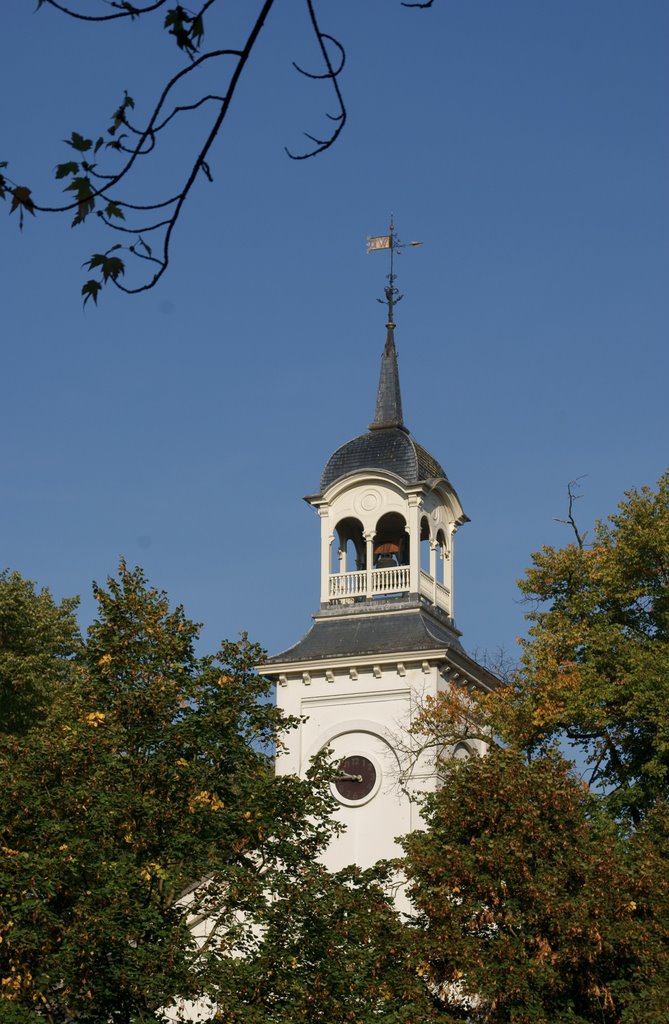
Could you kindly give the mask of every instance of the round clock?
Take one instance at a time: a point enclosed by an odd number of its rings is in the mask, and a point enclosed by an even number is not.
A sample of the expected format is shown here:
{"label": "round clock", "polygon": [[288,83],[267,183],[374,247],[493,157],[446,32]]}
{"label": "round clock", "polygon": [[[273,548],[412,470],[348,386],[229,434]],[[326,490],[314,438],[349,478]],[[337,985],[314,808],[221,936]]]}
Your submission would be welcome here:
{"label": "round clock", "polygon": [[377,774],[375,766],[367,757],[360,755],[350,755],[343,758],[339,763],[339,773],[334,783],[336,790],[346,801],[355,802],[362,800],[369,795],[374,788],[377,780]]}

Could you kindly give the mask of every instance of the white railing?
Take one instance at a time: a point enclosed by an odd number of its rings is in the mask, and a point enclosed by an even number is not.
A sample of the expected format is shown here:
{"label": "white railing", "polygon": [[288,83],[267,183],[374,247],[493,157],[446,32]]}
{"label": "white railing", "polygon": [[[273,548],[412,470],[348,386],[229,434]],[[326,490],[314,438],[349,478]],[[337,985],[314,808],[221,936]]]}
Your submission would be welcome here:
{"label": "white railing", "polygon": [[408,591],[410,583],[409,566],[396,566],[385,568],[372,570],[372,594],[387,594]]}
{"label": "white railing", "polygon": [[366,595],[366,573],[364,570],[337,574],[331,574],[329,578],[329,600],[335,600]]}
{"label": "white railing", "polygon": [[[410,590],[410,566],[396,566],[371,570],[371,586],[368,591],[368,573],[364,570],[329,575],[328,597],[330,601],[339,601],[356,598],[405,593]],[[450,614],[450,590],[421,569],[420,576],[420,595]]]}
{"label": "white railing", "polygon": [[409,566],[396,566],[392,567],[372,570],[371,575],[371,589],[368,594],[367,573],[365,570],[329,575],[328,600],[342,600],[358,597],[370,597],[378,595],[391,594],[409,591],[410,582]]}
{"label": "white railing", "polygon": [[420,576],[420,594],[426,597],[432,602],[434,595],[434,579],[428,573],[421,569]]}
{"label": "white railing", "polygon": [[420,571],[420,594],[430,602],[441,608],[450,615],[450,590],[446,587],[438,582],[429,574],[423,570]]}

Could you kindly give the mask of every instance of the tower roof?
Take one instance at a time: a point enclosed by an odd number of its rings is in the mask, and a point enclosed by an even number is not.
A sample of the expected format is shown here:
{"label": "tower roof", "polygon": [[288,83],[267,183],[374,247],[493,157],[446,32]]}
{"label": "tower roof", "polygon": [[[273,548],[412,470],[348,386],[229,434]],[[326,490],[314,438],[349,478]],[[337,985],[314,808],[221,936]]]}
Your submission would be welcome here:
{"label": "tower roof", "polygon": [[347,442],[335,451],[326,464],[321,477],[321,493],[342,477],[364,470],[383,470],[394,473],[408,484],[438,478],[447,479],[444,470],[437,460],[411,437],[403,419],[397,355],[394,338],[394,323],[390,319],[387,325],[387,337],[382,356],[374,419],[367,432]]}
{"label": "tower roof", "polygon": [[390,321],[387,326],[387,338],[382,356],[374,419],[369,428],[371,430],[377,430],[393,427],[399,428],[408,433],[403,423],[403,419],[397,355],[394,339],[394,324]]}

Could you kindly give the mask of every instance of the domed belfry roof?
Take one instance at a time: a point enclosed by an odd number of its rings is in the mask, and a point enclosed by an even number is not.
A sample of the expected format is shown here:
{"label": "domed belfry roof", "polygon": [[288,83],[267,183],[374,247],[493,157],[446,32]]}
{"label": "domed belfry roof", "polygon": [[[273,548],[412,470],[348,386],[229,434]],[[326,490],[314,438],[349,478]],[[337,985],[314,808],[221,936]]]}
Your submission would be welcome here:
{"label": "domed belfry roof", "polygon": [[383,470],[394,473],[407,483],[446,477],[444,470],[434,457],[430,454],[411,437],[403,421],[397,354],[394,339],[394,325],[391,321],[387,326],[387,337],[382,357],[374,420],[370,425],[368,432],[349,441],[336,450],[326,464],[321,477],[321,493],[325,492],[334,482],[350,474],[364,470]]}

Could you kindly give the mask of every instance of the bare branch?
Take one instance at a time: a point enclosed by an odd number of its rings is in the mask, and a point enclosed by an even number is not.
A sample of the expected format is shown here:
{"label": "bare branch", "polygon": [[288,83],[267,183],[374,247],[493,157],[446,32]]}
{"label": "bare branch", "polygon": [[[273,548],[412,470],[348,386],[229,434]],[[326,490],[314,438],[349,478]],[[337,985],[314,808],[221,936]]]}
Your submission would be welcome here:
{"label": "bare branch", "polygon": [[101,15],[82,14],[63,5],[54,0],[38,0],[38,8],[43,5],[47,5],[75,19],[91,22],[105,22],[122,18],[129,18],[133,19],[147,13],[157,10],[165,4],[168,0],[159,0],[145,7],[136,7],[130,3],[112,2],[110,6],[120,8],[116,13]]}
{"label": "bare branch", "polygon": [[[37,0],[37,9],[46,6],[78,21],[103,23],[125,19],[134,20],[167,8],[163,25],[182,53],[187,64],[166,81],[144,126],[134,123],[131,112],[135,105],[128,92],[112,116],[111,126],[95,141],[75,132],[66,142],[75,151],[70,158],[56,166],[56,180],[66,179],[63,189],[68,200],[61,205],[38,204],[34,199],[30,188],[0,173],[0,198],[10,197],[11,212],[18,210],[20,227],[26,214],[76,212],[72,224],[79,225],[95,210],[101,224],[124,234],[138,234],[137,229],[116,222],[124,220],[122,210],[166,210],[164,218],[143,227],[141,233],[160,239],[156,256],[137,251],[137,245],[117,246],[153,265],[155,272],[143,285],[120,284],[126,266],[120,258],[99,251],[83,265],[100,270],[102,281],[89,280],[81,291],[85,298],[96,298],[100,287],[111,280],[127,294],[136,294],[154,287],[168,267],[173,231],[192,188],[200,174],[213,181],[208,155],[229,111],[237,85],[275,0],[257,0],[258,12],[242,48],[200,51],[204,30],[203,16],[220,0],[200,0],[199,10],[189,11],[180,4],[167,7],[167,0],[155,0],[138,5],[130,0],[101,0],[101,13],[81,12],[64,0]],[[180,187],[171,198],[151,203],[132,202],[132,195],[117,194],[120,185],[125,192],[140,157],[159,152],[160,133],[174,123],[178,115],[214,105],[209,129]],[[291,159],[304,160],[322,153],[336,142],[346,123],[347,113],[339,83],[346,61],[346,50],[340,41],[320,28],[317,0],[305,0],[309,21],[319,49],[322,71],[309,71],[293,61],[294,68],[308,80],[329,82],[337,104],[335,113],[324,112],[332,130],[322,136],[304,132],[312,147],[302,154],[285,150]],[[220,94],[207,93],[192,102],[179,103],[177,89],[206,64],[230,57],[234,59],[227,88]],[[106,166],[97,162],[111,150],[121,155],[115,172],[109,174]],[[433,0],[421,3],[403,3],[409,7],[431,7]],[[104,202],[107,209],[94,209]]]}
{"label": "bare branch", "polygon": [[[147,283],[130,289],[114,279],[114,284],[121,290],[129,294],[137,294],[152,288],[162,276],[169,264],[170,245],[171,237],[182,207],[206,159],[208,153],[219,131],[229,109],[239,80],[267,17],[275,0],[266,0],[250,32],[243,50],[241,51],[237,65],[233,72],[225,99],[203,146],[194,163],[183,189],[177,198],[174,211],[167,227],[162,249],[162,258],[159,269]],[[164,102],[164,93],[159,106]],[[228,54],[234,51],[223,51]]]}
{"label": "bare branch", "polygon": [[555,518],[555,521],[571,527],[575,535],[579,549],[583,549],[585,540],[587,533],[580,534],[573,514],[574,502],[583,496],[574,492],[580,486],[579,481],[585,478],[586,473],[568,483],[568,514],[566,519]]}
{"label": "bare branch", "polygon": [[161,122],[154,127],[154,132],[158,133],[178,114],[183,112],[197,109],[205,103],[211,101],[216,101],[221,103],[225,102],[225,96],[211,94],[203,97],[192,104],[182,105],[176,106],[172,112]]}
{"label": "bare branch", "polygon": [[[345,60],[345,52],[343,46],[329,34],[321,32],[314,6],[313,0],[306,0],[307,7],[313,30],[318,42],[326,69],[323,74],[313,74],[305,71],[295,64],[296,69],[302,74],[311,79],[330,79],[339,107],[339,113],[334,115],[326,114],[330,120],[337,122],[337,126],[329,138],[325,140],[320,140],[305,132],[306,137],[315,143],[315,148],[303,154],[294,154],[286,147],[286,152],[291,159],[302,160],[311,158],[331,147],[337,139],[346,122],[347,115],[345,106],[337,79],[344,66]],[[331,42],[339,49],[340,62],[337,70],[333,67],[325,41]]]}

